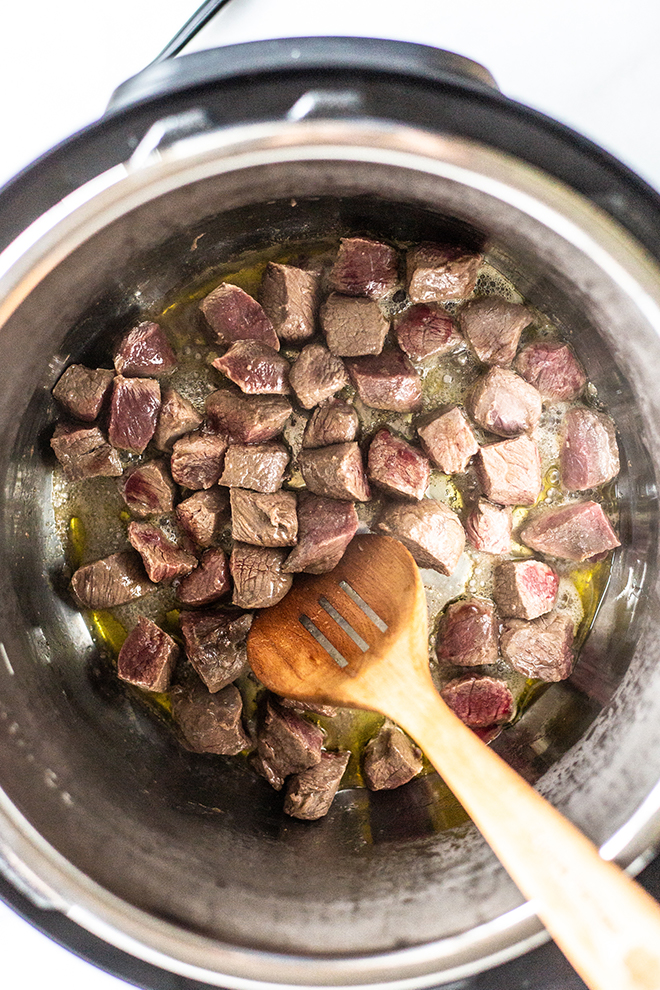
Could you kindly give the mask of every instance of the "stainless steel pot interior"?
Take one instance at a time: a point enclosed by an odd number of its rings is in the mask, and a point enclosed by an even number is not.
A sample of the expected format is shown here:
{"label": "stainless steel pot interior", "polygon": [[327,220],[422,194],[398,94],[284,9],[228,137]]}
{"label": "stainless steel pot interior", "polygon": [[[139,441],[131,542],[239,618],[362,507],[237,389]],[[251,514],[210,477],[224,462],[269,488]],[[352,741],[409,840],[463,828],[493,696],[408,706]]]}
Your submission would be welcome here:
{"label": "stainless steel pot interior", "polygon": [[50,500],[52,385],[70,360],[106,361],[111,337],[238,252],[354,231],[403,241],[454,236],[484,244],[490,261],[566,331],[619,427],[624,466],[619,482],[621,540],[607,593],[573,677],[552,687],[494,746],[610,854],[629,864],[657,842],[660,766],[660,668],[658,654],[656,465],[660,464],[660,270],[611,220],[569,190],[516,161],[464,140],[369,123],[312,121],[231,130],[184,141],[102,179],[103,191],[86,190],[24,237],[0,283],[4,320],[0,393],[3,535],[0,701],[1,766],[0,849],[7,871],[88,928],[140,957],[213,984],[239,988],[266,984],[427,986],[475,972],[528,947],[540,936],[537,922],[470,823],[452,826],[451,803],[439,779],[428,776],[394,792],[343,791],[326,819],[311,825],[283,818],[279,798],[264,782],[230,760],[189,755],[113,678],[67,593]]}

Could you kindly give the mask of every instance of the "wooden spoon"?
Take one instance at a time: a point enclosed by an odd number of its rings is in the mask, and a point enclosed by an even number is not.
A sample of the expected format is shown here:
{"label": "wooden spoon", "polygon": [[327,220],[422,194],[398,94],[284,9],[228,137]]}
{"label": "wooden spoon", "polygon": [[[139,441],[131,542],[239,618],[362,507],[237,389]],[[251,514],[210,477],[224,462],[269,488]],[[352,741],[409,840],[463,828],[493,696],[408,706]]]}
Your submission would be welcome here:
{"label": "wooden spoon", "polygon": [[468,729],[443,702],[432,682],[428,662],[427,606],[421,578],[414,560],[402,544],[388,537],[370,535],[355,537],[338,567],[323,576],[300,576],[278,606],[260,611],[248,637],[248,658],[255,673],[270,690],[292,699],[374,710],[397,722],[419,745],[467,811],[572,965],[592,990],[660,990],[660,908],[654,899],[616,866],[601,859],[595,846]]}

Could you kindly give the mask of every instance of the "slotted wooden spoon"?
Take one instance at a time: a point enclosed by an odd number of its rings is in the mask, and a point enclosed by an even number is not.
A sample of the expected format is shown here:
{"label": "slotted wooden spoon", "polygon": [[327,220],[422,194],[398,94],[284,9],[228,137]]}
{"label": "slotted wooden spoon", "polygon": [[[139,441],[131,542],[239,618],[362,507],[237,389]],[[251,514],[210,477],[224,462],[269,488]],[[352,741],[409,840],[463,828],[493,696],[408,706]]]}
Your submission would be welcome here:
{"label": "slotted wooden spoon", "polygon": [[443,702],[432,682],[428,664],[427,607],[420,574],[412,557],[400,543],[388,537],[368,535],[355,538],[337,569],[322,576],[300,576],[280,605],[259,612],[248,638],[248,658],[255,673],[270,690],[289,698],[378,711],[399,724],[419,745],[467,811],[521,891],[528,899],[565,955],[591,990],[660,990],[660,908],[646,892],[616,866],[601,859],[595,846],[468,729]]}

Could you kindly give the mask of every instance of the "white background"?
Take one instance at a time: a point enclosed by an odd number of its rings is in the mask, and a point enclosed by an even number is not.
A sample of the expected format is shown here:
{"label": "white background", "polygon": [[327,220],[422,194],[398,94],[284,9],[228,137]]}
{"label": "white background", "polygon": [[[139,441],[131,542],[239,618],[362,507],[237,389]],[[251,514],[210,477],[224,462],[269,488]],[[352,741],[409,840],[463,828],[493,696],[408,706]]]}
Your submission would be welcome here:
{"label": "white background", "polygon": [[[650,0],[535,0],[332,0],[233,0],[200,39],[203,45],[308,34],[380,36],[437,45],[481,61],[494,74],[503,92],[574,127],[616,155],[660,191],[660,72],[659,67],[660,5]],[[113,88],[150,62],[196,9],[197,0],[115,0],[108,4],[91,0],[5,0],[0,9],[0,186],[50,147],[101,115]],[[125,990],[126,984],[95,969],[47,940],[0,903],[0,984],[4,990]]]}

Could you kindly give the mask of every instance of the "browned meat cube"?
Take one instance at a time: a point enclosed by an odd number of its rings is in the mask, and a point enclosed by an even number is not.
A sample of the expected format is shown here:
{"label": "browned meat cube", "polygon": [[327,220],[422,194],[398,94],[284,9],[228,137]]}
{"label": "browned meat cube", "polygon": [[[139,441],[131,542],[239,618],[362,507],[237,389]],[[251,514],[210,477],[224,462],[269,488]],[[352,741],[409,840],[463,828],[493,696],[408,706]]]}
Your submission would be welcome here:
{"label": "browned meat cube", "polygon": [[428,460],[421,452],[399,437],[395,436],[389,429],[383,428],[377,432],[370,444],[368,455],[368,474],[370,481],[391,494],[419,500],[423,498],[429,482],[430,472],[430,465]]}
{"label": "browned meat cube", "polygon": [[169,686],[171,674],[179,652],[176,643],[150,619],[140,616],[136,625],[126,639],[119,653],[117,661],[117,674],[120,679],[146,690],[154,692],[165,692]]}
{"label": "browned meat cube", "polygon": [[91,477],[104,476],[116,477],[122,474],[122,465],[118,453],[108,442],[98,427],[84,427],[72,424],[60,423],[56,427],[50,443],[54,453],[57,458],[68,481],[76,481]]}
{"label": "browned meat cube", "polygon": [[567,411],[562,424],[562,443],[560,451],[560,473],[563,487],[570,491],[582,491],[602,485],[616,477],[620,469],[619,456],[614,423],[608,415],[585,408],[575,407]]}
{"label": "browned meat cube", "polygon": [[361,401],[366,405],[373,408],[401,412],[413,412],[421,408],[421,381],[418,373],[407,357],[398,349],[385,352],[379,356],[357,358],[346,362],[347,369]]}
{"label": "browned meat cube", "polygon": [[479,499],[478,503],[471,511],[466,519],[465,528],[468,539],[476,550],[493,554],[503,554],[511,552],[512,542],[512,511],[510,507],[495,505],[485,499]]}
{"label": "browned meat cube", "polygon": [[546,554],[579,562],[608,551],[621,545],[601,505],[590,500],[579,503],[571,503],[542,510],[524,524],[520,532],[521,541],[533,549]]}
{"label": "browned meat cube", "polygon": [[421,771],[423,763],[421,750],[396,726],[384,725],[379,731],[367,744],[364,751],[363,768],[363,775],[368,788],[372,790],[394,789],[408,782]]}
{"label": "browned meat cube", "polygon": [[212,363],[215,368],[236,384],[244,394],[287,394],[290,390],[288,380],[290,367],[289,362],[272,347],[255,340],[240,340],[233,343],[223,356],[215,359]]}
{"label": "browned meat cube", "polygon": [[155,583],[171,583],[175,578],[187,575],[197,566],[197,559],[168,539],[158,527],[146,522],[130,522],[128,529],[128,540],[141,556],[148,576]]}
{"label": "browned meat cube", "polygon": [[439,356],[455,349],[462,344],[463,338],[457,331],[452,316],[436,304],[418,304],[410,307],[394,322],[399,347],[413,360],[423,360],[432,356]]}
{"label": "browned meat cube", "polygon": [[519,437],[480,447],[476,461],[477,476],[483,492],[490,500],[502,505],[533,505],[541,491],[542,483],[540,457],[536,443],[525,435]]}
{"label": "browned meat cube", "polygon": [[222,472],[228,443],[225,437],[217,435],[201,433],[190,433],[174,442],[170,464],[170,468],[173,479],[179,484],[194,490],[210,488],[217,483]]}
{"label": "browned meat cube", "polygon": [[285,470],[289,461],[289,452],[283,445],[275,443],[246,445],[234,444],[229,446],[225,456],[223,472],[218,483],[222,486],[243,488],[265,493],[275,492],[281,488]]}
{"label": "browned meat cube", "polygon": [[358,528],[358,518],[353,503],[320,497],[304,491],[299,494],[297,510],[298,520],[298,542],[287,558],[283,570],[288,573],[303,572],[318,574],[330,571],[338,564]]}
{"label": "browned meat cube", "polygon": [[94,369],[78,364],[72,364],[66,369],[53,389],[52,394],[68,414],[77,419],[87,422],[92,422],[97,418],[106,399],[109,395],[114,377],[114,371],[102,369]]}
{"label": "browned meat cube", "polygon": [[145,596],[156,590],[156,586],[147,577],[141,559],[138,554],[131,550],[117,553],[79,568],[72,576],[71,587],[77,601],[84,608],[95,610],[111,608]]}
{"label": "browned meat cube", "polygon": [[290,816],[304,820],[317,820],[327,814],[337,792],[350,757],[350,752],[324,752],[318,764],[289,778],[283,808],[284,812]]}
{"label": "browned meat cube", "polygon": [[414,303],[424,303],[462,298],[470,294],[474,288],[482,261],[481,255],[454,244],[440,244],[424,243],[410,249],[407,253],[407,277],[409,298]]}
{"label": "browned meat cube", "polygon": [[289,708],[300,714],[310,713],[330,717],[334,717],[338,712],[338,708],[328,705],[312,702],[305,702],[276,696],[278,704],[284,708]]}
{"label": "browned meat cube", "polygon": [[292,406],[286,398],[279,396],[246,396],[237,394],[221,388],[206,398],[206,410],[210,428],[220,434],[224,434],[240,443],[258,443],[270,440],[281,433],[292,412]]}
{"label": "browned meat cube", "polygon": [[498,626],[494,608],[491,602],[476,598],[466,599],[449,604],[439,622],[436,641],[436,651],[439,662],[461,666],[472,666],[495,663],[498,657]]}
{"label": "browned meat cube", "polygon": [[122,497],[133,514],[139,518],[145,518],[152,515],[161,515],[172,511],[177,490],[164,460],[152,460],[128,472],[120,487]]}
{"label": "browned meat cube", "polygon": [[202,424],[203,418],[195,409],[191,402],[183,397],[174,388],[166,387],[162,390],[161,400],[162,399],[155,432],[153,438],[153,442],[158,449],[164,451],[170,451],[175,441],[181,437],[195,430]]}
{"label": "browned meat cube", "polygon": [[330,274],[330,283],[337,292],[350,296],[365,296],[378,299],[386,295],[395,288],[398,278],[398,259],[396,250],[387,244],[358,237],[342,238],[336,260]]}
{"label": "browned meat cube", "polygon": [[315,409],[307,424],[304,432],[302,444],[303,448],[315,448],[332,444],[337,444],[351,442],[356,439],[359,427],[359,419],[354,407],[344,400],[337,398],[332,398]]}
{"label": "browned meat cube", "polygon": [[439,693],[450,709],[470,728],[485,728],[510,721],[515,713],[515,703],[510,689],[505,681],[494,677],[466,674],[447,683]]}
{"label": "browned meat cube", "polygon": [[343,356],[376,355],[380,354],[389,329],[389,322],[382,312],[376,301],[363,297],[352,297],[333,292],[320,307],[320,322],[329,349],[334,355]]}
{"label": "browned meat cube", "polygon": [[299,456],[299,466],[308,489],[315,494],[326,497],[354,501],[367,501],[372,497],[364,469],[360,448],[356,442],[325,446],[324,447],[302,450]]}
{"label": "browned meat cube", "polygon": [[210,692],[214,694],[250,670],[247,656],[246,640],[253,620],[253,613],[240,612],[236,609],[213,609],[180,612],[180,622],[187,656],[191,664]]}
{"label": "browned meat cube", "polygon": [[257,751],[260,762],[259,768],[276,790],[280,790],[286,777],[292,774],[299,773],[320,762],[323,740],[322,730],[293,711],[282,708],[273,697],[268,697],[257,732]]}
{"label": "browned meat cube", "polygon": [[293,492],[282,491],[264,494],[232,487],[230,497],[232,524],[232,533],[235,540],[261,547],[275,547],[294,546],[297,540],[297,531],[296,496]]}
{"label": "browned meat cube", "polygon": [[466,409],[474,421],[484,429],[503,437],[517,436],[531,431],[537,424],[542,412],[542,400],[539,392],[512,371],[495,367],[479,379],[469,394],[466,403]]}
{"label": "browned meat cube", "polygon": [[417,503],[399,503],[386,506],[380,514],[376,529],[400,541],[410,552],[420,567],[432,568],[447,576],[453,572],[464,549],[465,533],[458,517],[444,502],[433,499],[424,499]]}
{"label": "browned meat cube", "polygon": [[567,401],[573,400],[581,394],[587,379],[586,373],[574,354],[570,346],[564,343],[547,341],[536,341],[521,349],[514,363],[515,370],[527,381],[538,389],[543,398]]}
{"label": "browned meat cube", "polygon": [[551,611],[556,602],[559,585],[558,575],[548,564],[538,560],[526,560],[506,561],[495,567],[493,597],[502,616],[524,619],[534,619]]}
{"label": "browned meat cube", "polygon": [[301,406],[306,409],[310,409],[332,396],[348,383],[348,376],[344,365],[340,358],[334,356],[327,348],[320,344],[310,344],[303,348],[290,373],[290,383]]}
{"label": "browned meat cube", "polygon": [[229,519],[230,514],[228,493],[218,488],[212,488],[205,491],[199,491],[183,501],[176,508],[176,513],[178,524],[187,536],[200,547],[208,547],[214,542]]}
{"label": "browned meat cube", "polygon": [[176,686],[171,693],[173,718],[178,725],[188,748],[197,753],[210,753],[222,755],[236,755],[251,745],[242,723],[242,698],[240,692],[232,683],[216,693],[210,693],[200,681],[191,677],[185,684]]}
{"label": "browned meat cube", "polygon": [[478,359],[486,364],[509,368],[515,356],[521,333],[533,321],[533,316],[525,306],[511,303],[500,297],[494,296],[488,296],[466,302],[459,314],[459,325]]}
{"label": "browned meat cube", "polygon": [[139,324],[122,337],[114,353],[114,363],[117,374],[129,377],[137,376],[156,377],[169,373],[176,367],[177,359],[161,327],[153,322],[146,321]]}
{"label": "browned meat cube", "polygon": [[161,402],[159,382],[151,378],[126,378],[119,375],[114,378],[111,399],[108,438],[113,447],[136,453],[142,453],[154,434]]}
{"label": "browned meat cube", "polygon": [[479,450],[479,445],[468,421],[461,409],[454,407],[446,412],[434,414],[422,424],[416,427],[423,448],[437,467],[446,474],[464,473],[470,458]]}
{"label": "browned meat cube", "polygon": [[190,573],[182,579],[176,591],[177,597],[183,603],[189,605],[209,605],[230,592],[231,584],[228,560],[224,551],[219,548],[210,548],[203,553],[197,567]]}
{"label": "browned meat cube", "polygon": [[268,607],[277,604],[290,589],[293,579],[291,575],[283,572],[283,566],[287,551],[277,548],[265,548],[243,543],[235,543],[230,559],[230,569],[234,583],[233,604],[247,609]]}
{"label": "browned meat cube", "polygon": [[219,343],[227,347],[239,340],[257,340],[278,350],[280,346],[278,338],[269,319],[259,303],[238,286],[227,283],[222,283],[206,297],[199,306],[208,324],[215,333]]}
{"label": "browned meat cube", "polygon": [[320,279],[319,273],[305,270],[288,265],[269,262],[264,272],[260,290],[260,301],[265,313],[272,323],[279,339],[291,343],[299,343],[312,337],[315,331]]}
{"label": "browned meat cube", "polygon": [[552,612],[531,621],[511,618],[506,620],[503,625],[500,640],[502,654],[515,669],[527,677],[537,678],[547,681],[560,681],[569,676],[572,670],[574,659],[573,651],[574,625],[570,616],[560,612]]}

